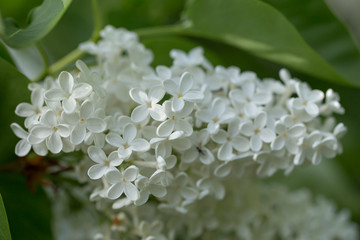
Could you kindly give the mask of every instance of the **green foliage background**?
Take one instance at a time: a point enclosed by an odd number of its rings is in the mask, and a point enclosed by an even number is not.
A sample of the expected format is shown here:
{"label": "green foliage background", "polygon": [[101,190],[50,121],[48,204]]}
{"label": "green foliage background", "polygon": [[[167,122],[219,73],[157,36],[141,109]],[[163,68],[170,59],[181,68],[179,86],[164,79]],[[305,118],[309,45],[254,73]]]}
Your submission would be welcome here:
{"label": "green foliage background", "polygon": [[[0,47],[0,129],[0,192],[3,198],[13,239],[29,239],[25,236],[34,236],[34,239],[51,239],[51,214],[50,203],[41,187],[34,194],[27,189],[25,180],[20,171],[10,172],[4,167],[17,160],[13,152],[17,140],[8,126],[14,121],[21,123],[14,113],[15,106],[21,102],[30,100],[27,87],[29,71],[35,71],[32,76],[40,77],[49,74],[57,75],[59,66],[67,70],[74,67],[73,62],[60,61],[69,53],[76,49],[79,43],[99,37],[92,31],[109,24],[138,32],[143,43],[154,51],[155,59],[154,64],[170,65],[169,50],[175,48],[187,50],[200,45],[204,47],[206,56],[215,64],[239,66],[243,70],[253,70],[261,77],[277,77],[279,69],[284,66],[290,69],[293,76],[309,83],[312,87],[324,90],[331,88],[340,93],[342,104],[346,110],[346,115],[337,117],[339,121],[343,121],[349,130],[343,141],[344,153],[335,159],[325,161],[319,166],[305,167],[298,169],[288,177],[278,174],[267,181],[280,181],[295,189],[305,187],[310,189],[317,195],[321,194],[333,199],[342,208],[350,208],[354,221],[360,222],[360,163],[358,159],[360,155],[360,109],[357,103],[360,96],[360,53],[347,29],[334,15],[323,0],[229,0],[225,1],[209,0],[122,0],[118,1],[100,0],[97,8],[102,20],[101,27],[93,11],[92,4],[97,1],[83,0],[14,0],[0,2],[0,9],[3,19],[10,17],[15,21],[2,21],[0,25],[1,42]],[[32,11],[32,17],[27,17],[30,10],[43,3],[43,9]],[[13,47],[20,57],[16,57],[5,45]],[[0,205],[0,218],[4,219],[4,212]],[[1,221],[0,230],[7,228]],[[29,59],[37,65],[27,65]],[[84,57],[91,64],[91,59]],[[80,53],[75,51],[75,56]]]}

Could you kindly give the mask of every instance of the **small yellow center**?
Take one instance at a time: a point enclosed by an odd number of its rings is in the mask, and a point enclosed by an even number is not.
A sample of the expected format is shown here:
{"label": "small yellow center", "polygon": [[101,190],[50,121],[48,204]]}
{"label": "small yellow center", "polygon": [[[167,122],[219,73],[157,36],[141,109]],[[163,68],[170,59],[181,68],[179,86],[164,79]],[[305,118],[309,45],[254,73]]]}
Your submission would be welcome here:
{"label": "small yellow center", "polygon": [[241,112],[240,114],[239,112],[238,117],[243,118],[244,116]]}
{"label": "small yellow center", "polygon": [[54,126],[52,129],[55,131],[59,130],[58,129],[58,128]]}
{"label": "small yellow center", "polygon": [[283,132],[282,135],[283,137],[287,137],[287,133],[285,132]]}
{"label": "small yellow center", "polygon": [[124,145],[124,149],[126,149],[130,147],[128,146],[130,145],[126,144]]}
{"label": "small yellow center", "polygon": [[307,101],[303,101],[302,104],[302,105],[306,106],[307,105]]}
{"label": "small yellow center", "polygon": [[229,137],[226,138],[227,141],[231,141],[231,138]]}
{"label": "small yellow center", "polygon": [[177,98],[180,98],[184,96],[180,93],[180,94],[177,95]]}
{"label": "small yellow center", "polygon": [[173,115],[171,119],[174,120],[175,120],[175,116]]}
{"label": "small yellow center", "polygon": [[218,119],[217,117],[213,119],[213,122],[216,123],[220,120]]}
{"label": "small yellow center", "polygon": [[68,93],[66,97],[68,100],[71,96],[71,93]]}
{"label": "small yellow center", "polygon": [[109,166],[110,164],[110,163],[107,159],[105,162],[105,166]]}
{"label": "small yellow center", "polygon": [[80,121],[80,123],[85,123],[85,119],[83,118],[81,118]]}
{"label": "small yellow center", "polygon": [[151,102],[147,104],[148,108],[152,108],[152,106]]}
{"label": "small yellow center", "polygon": [[261,131],[259,129],[255,129],[254,132],[256,134],[257,134]]}
{"label": "small yellow center", "polygon": [[35,111],[36,114],[40,114],[41,112],[41,110],[37,109]]}
{"label": "small yellow center", "polygon": [[57,116],[61,116],[61,115],[63,111],[62,110],[58,110],[57,114],[59,115]]}

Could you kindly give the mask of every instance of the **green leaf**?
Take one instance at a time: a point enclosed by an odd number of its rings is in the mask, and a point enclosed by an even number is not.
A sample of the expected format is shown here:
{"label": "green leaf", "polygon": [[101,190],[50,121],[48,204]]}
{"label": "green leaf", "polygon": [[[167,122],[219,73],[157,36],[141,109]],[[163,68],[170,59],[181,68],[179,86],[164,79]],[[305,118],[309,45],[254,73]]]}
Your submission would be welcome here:
{"label": "green leaf", "polygon": [[11,236],[9,227],[6,213],[5,208],[1,194],[0,195],[0,220],[1,218],[0,227],[0,239],[5,240],[11,240]]}
{"label": "green leaf", "polygon": [[22,29],[16,26],[12,20],[8,19],[2,20],[0,17],[0,35],[7,45],[14,48],[23,47],[27,46],[39,40],[45,36],[56,24],[64,13],[71,2],[71,0],[44,0],[44,2],[38,7],[33,10],[30,19],[30,23],[28,27]]}
{"label": "green leaf", "polygon": [[14,151],[16,143],[20,140],[15,136],[10,128],[10,124],[14,122],[22,123],[25,120],[16,116],[14,112],[16,107],[20,102],[29,101],[30,97],[30,92],[27,88],[27,85],[30,81],[23,75],[12,65],[0,57],[0,110],[0,129],[1,133],[0,138],[0,162],[7,162],[15,159]]}
{"label": "green leaf", "polygon": [[290,1],[286,0],[262,0],[279,9],[296,28],[309,45],[319,53],[327,62],[331,64],[334,69],[345,78],[354,83],[359,84],[360,68],[360,53],[348,31],[344,26],[330,10],[324,0],[294,0]]}
{"label": "green leaf", "polygon": [[34,239],[39,240],[52,240],[51,223],[51,212],[50,203],[42,188],[38,188],[36,192],[30,192],[26,185],[24,177],[16,173],[11,173],[1,172],[0,177],[0,191],[6,204],[9,224],[12,231],[12,239],[15,240]]}
{"label": "green leaf", "polygon": [[[254,55],[322,79],[344,84],[350,84],[350,82],[341,76],[321,57],[307,44],[292,24],[277,10],[264,2],[251,0],[230,0],[226,1],[210,0],[196,0],[191,1],[185,13],[185,23],[188,27],[186,31],[191,35],[208,38],[223,42],[242,49]],[[360,80],[352,83],[360,87]]]}

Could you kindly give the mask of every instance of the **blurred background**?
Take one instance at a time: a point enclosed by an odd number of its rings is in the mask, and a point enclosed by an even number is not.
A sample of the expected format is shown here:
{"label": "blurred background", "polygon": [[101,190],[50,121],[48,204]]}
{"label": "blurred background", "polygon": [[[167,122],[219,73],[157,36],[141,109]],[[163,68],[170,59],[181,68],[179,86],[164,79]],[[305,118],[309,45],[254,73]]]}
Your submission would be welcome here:
{"label": "blurred background", "polygon": [[[270,179],[263,181],[280,181],[287,184],[291,189],[308,188],[316,195],[323,195],[335,201],[340,208],[346,208],[351,211],[353,220],[360,224],[360,108],[358,103],[360,96],[359,88],[345,86],[318,79],[290,69],[292,75],[309,83],[312,87],[326,91],[329,87],[341,95],[341,102],[346,111],[345,115],[337,117],[338,121],[342,121],[348,128],[348,132],[342,140],[344,150],[342,155],[335,159],[323,161],[319,166],[304,167],[297,169],[290,176],[286,177],[280,172]],[[236,65],[240,67],[242,71],[249,70],[255,71],[261,77],[269,77],[278,78],[278,71],[282,66],[257,57],[245,51],[214,41],[192,37],[174,36],[159,36],[143,39],[143,43],[154,51],[155,58],[154,65],[169,65],[171,61],[169,54],[170,49],[177,48],[187,51],[194,47],[201,45],[205,50],[205,54],[214,65],[220,64],[225,66]],[[9,174],[0,167],[0,191],[3,196],[14,239],[24,239],[20,232],[25,228],[40,239],[47,239],[49,224],[42,225],[43,219],[52,217],[49,203],[42,189],[38,188],[35,195],[29,193],[24,178]],[[186,0],[100,0],[99,4],[104,25],[110,24],[116,27],[123,27],[131,30],[145,28],[151,26],[169,25],[180,21]],[[43,48],[51,63],[55,62],[77,47],[81,43],[90,38],[93,30],[93,19],[91,5],[89,0],[73,0],[69,8],[54,29],[39,43]],[[360,1],[354,0],[343,1],[339,0],[326,0],[329,6],[345,25],[359,47],[360,45]],[[0,10],[3,18],[11,17],[21,26],[25,27],[28,22],[28,14],[31,9],[41,4],[41,0],[13,0],[9,1],[0,1]],[[1,164],[16,161],[13,150],[17,140],[8,126],[12,122],[18,120],[15,116],[7,116],[1,115],[2,142],[1,147]],[[277,8],[297,27],[298,21],[292,14],[293,11],[301,11],[297,7],[296,3],[307,6],[311,1],[293,1],[292,8],[281,7],[282,1],[265,1]],[[13,99],[18,96],[18,101],[0,103],[1,110],[8,108],[14,109],[17,104],[30,98],[21,91],[14,95]],[[308,11],[300,14],[309,15],[315,26],[318,21],[327,20],[313,8],[303,8]],[[3,58],[12,64],[11,58],[1,43],[0,53]],[[299,24],[299,30],[306,41],[312,38],[311,34],[319,34],[315,31],[311,32],[301,31]],[[85,61],[90,64],[95,60],[85,57]],[[0,95],[13,94],[5,92],[2,88]],[[38,213],[36,217],[32,212],[35,208]],[[34,228],[33,222],[41,223]],[[335,33],[340,35],[345,33],[340,31]],[[3,75],[1,81],[7,81]],[[69,69],[74,68],[70,64]],[[11,183],[12,188],[7,187]]]}

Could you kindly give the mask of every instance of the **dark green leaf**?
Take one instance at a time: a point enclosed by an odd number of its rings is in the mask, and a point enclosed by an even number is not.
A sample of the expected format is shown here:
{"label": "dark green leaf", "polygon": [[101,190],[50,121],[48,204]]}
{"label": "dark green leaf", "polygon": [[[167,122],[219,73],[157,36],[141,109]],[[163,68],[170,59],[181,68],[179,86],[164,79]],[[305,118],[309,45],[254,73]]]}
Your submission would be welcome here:
{"label": "dark green leaf", "polygon": [[27,46],[39,40],[45,36],[56,24],[64,13],[71,2],[71,0],[45,0],[39,7],[35,8],[32,12],[30,23],[28,27],[22,29],[22,28],[17,27],[15,23],[9,19],[5,19],[3,22],[0,18],[0,35],[7,45],[14,48]]}
{"label": "dark green leaf", "polygon": [[345,78],[356,84],[360,84],[360,54],[352,38],[344,26],[333,14],[323,0],[314,1],[312,0],[294,0],[290,1],[286,0],[262,0],[272,5],[282,12],[287,18],[296,28],[309,45],[319,53],[327,62],[331,64],[334,69]]}
{"label": "dark green leaf", "polygon": [[[251,0],[230,0],[226,1],[210,0],[195,0],[190,3],[185,15],[187,20],[184,24],[188,24],[188,33],[194,35],[201,37],[205,37],[217,40],[245,50],[257,56],[316,77],[332,81],[337,83],[348,84],[351,83],[341,76],[305,42],[293,25],[277,10],[264,2]],[[360,81],[354,82],[354,84],[360,86]]]}
{"label": "dark green leaf", "polygon": [[0,177],[0,191],[6,204],[9,224],[12,231],[12,240],[19,240],[31,239],[42,240],[52,240],[51,225],[51,212],[50,203],[47,198],[47,197],[42,189],[38,188],[35,193],[30,192],[26,186],[26,182],[23,177],[16,173],[9,173],[1,172]]}
{"label": "dark green leaf", "polygon": [[10,124],[13,122],[17,122],[21,124],[25,119],[17,117],[14,112],[17,105],[21,102],[30,100],[30,91],[26,88],[29,81],[25,76],[18,72],[16,68],[12,65],[4,60],[5,59],[0,58],[0,107],[1,110],[0,115],[0,129],[1,133],[0,142],[0,162],[7,162],[12,160],[15,158],[14,151],[16,143],[19,139],[15,136],[10,128]]}
{"label": "dark green leaf", "polygon": [[9,227],[6,213],[5,208],[1,194],[0,195],[0,220],[1,218],[0,227],[0,239],[5,240],[11,240],[11,236]]}

